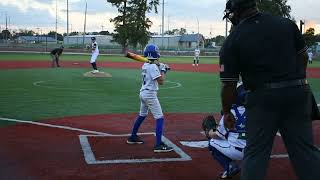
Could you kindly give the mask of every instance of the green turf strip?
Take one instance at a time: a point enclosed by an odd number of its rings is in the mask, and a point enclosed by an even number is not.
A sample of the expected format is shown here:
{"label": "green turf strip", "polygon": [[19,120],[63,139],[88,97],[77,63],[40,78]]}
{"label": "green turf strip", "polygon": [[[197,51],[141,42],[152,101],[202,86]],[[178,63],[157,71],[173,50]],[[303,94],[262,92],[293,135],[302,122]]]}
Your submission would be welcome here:
{"label": "green turf strip", "polygon": [[[3,60],[29,61],[31,60],[40,61],[45,61],[50,60],[50,58],[49,54],[45,54],[23,53],[0,53],[0,61]],[[133,62],[133,60],[127,58],[120,55],[101,55],[98,57],[98,61],[120,62]],[[89,61],[91,56],[90,55],[90,54],[83,55],[79,55],[63,54],[60,58],[61,61]],[[163,57],[162,56],[161,61],[165,63],[193,63],[193,57]],[[216,57],[200,57],[200,63],[203,64],[217,64],[218,62],[218,58]]]}

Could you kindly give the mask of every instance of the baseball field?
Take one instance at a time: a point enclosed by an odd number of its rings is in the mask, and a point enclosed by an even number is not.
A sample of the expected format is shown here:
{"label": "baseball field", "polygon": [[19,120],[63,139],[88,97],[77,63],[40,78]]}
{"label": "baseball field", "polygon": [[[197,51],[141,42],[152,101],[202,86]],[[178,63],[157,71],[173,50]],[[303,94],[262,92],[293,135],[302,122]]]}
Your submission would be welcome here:
{"label": "baseball field", "polygon": [[[220,86],[218,70],[218,58],[211,57],[201,58],[199,67],[192,67],[193,57],[162,57],[161,61],[170,65],[171,71],[167,73],[165,84],[161,86],[158,96],[165,115],[164,141],[174,147],[174,152],[159,154],[154,154],[152,150],[154,141],[154,122],[151,114],[141,128],[141,133],[147,143],[140,145],[129,146],[124,142],[131,130],[132,124],[139,109],[139,101],[138,94],[141,83],[140,70],[141,63],[133,61],[121,56],[101,55],[98,59],[98,70],[112,74],[112,78],[102,78],[86,77],[82,74],[92,70],[88,61],[90,55],[61,55],[61,68],[51,68],[50,58],[48,54],[14,53],[0,53],[0,180],[36,180],[40,179],[53,180],[58,180],[129,179],[211,179],[216,177],[221,170],[220,166],[214,161],[206,148],[194,148],[182,145],[181,141],[199,141],[205,138],[201,133],[201,118],[210,113],[214,113],[219,120],[221,107],[220,100]],[[269,166],[267,179],[296,179],[280,136],[275,139],[273,154]],[[320,59],[316,59],[308,68],[308,79],[317,101],[320,105]],[[320,121],[314,121],[315,142],[320,148]]]}

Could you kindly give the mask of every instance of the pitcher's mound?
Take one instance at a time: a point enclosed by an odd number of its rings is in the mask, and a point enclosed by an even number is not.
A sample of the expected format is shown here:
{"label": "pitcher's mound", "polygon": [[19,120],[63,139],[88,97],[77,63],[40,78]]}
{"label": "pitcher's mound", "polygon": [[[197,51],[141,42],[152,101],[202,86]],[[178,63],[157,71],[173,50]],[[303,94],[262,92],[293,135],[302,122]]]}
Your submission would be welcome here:
{"label": "pitcher's mound", "polygon": [[83,76],[88,77],[105,77],[109,78],[113,76],[112,75],[108,73],[104,72],[100,72],[102,71],[95,73],[94,73],[90,71],[85,73],[84,72]]}

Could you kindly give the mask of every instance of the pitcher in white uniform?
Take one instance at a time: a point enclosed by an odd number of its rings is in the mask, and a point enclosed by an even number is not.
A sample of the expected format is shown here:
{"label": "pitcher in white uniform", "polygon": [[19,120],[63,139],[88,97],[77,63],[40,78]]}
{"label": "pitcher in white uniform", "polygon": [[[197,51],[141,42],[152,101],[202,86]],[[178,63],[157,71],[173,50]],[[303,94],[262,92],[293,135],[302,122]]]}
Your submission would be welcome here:
{"label": "pitcher in white uniform", "polygon": [[198,46],[197,46],[194,52],[194,59],[193,66],[196,66],[194,65],[198,66],[199,64],[200,54],[200,50]]}
{"label": "pitcher in white uniform", "polygon": [[240,172],[240,167],[234,162],[237,160],[242,160],[244,153],[244,149],[246,145],[246,125],[246,117],[244,104],[246,92],[240,83],[237,89],[237,101],[232,107],[231,111],[236,119],[235,129],[227,129],[224,125],[223,116],[221,119],[218,126],[213,116],[207,116],[203,121],[202,127],[205,133],[209,140],[209,151],[211,151],[213,158],[222,166],[224,170],[219,176],[219,178],[224,179],[230,178]]}
{"label": "pitcher in white uniform", "polygon": [[144,50],[144,56],[152,62],[150,63],[144,63],[142,67],[142,85],[140,91],[140,110],[139,115],[135,121],[132,131],[131,136],[125,141],[129,144],[143,144],[144,142],[141,137],[137,135],[140,126],[143,122],[148,114],[149,110],[150,110],[153,116],[156,121],[156,142],[153,151],[156,152],[169,152],[173,150],[173,148],[168,146],[162,142],[161,138],[162,138],[163,131],[164,117],[160,103],[157,96],[157,92],[159,89],[158,84],[162,85],[164,83],[165,75],[168,66],[162,63],[159,63],[160,54],[157,46],[153,44],[148,44]]}
{"label": "pitcher in white uniform", "polygon": [[96,39],[95,37],[91,37],[92,43],[91,47],[92,55],[90,60],[90,64],[91,64],[93,69],[92,73],[97,73],[100,71],[97,69],[97,65],[96,62],[98,55],[99,57],[99,53],[98,42],[97,44]]}

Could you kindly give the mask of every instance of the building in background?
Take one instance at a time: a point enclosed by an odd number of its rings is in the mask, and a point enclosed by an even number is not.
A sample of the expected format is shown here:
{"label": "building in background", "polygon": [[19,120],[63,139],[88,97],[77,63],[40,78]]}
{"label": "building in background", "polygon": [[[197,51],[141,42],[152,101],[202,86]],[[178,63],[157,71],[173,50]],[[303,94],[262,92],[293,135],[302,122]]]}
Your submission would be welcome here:
{"label": "building in background", "polygon": [[54,37],[48,36],[19,36],[16,40],[17,43],[26,43],[30,44],[41,43],[56,43],[56,41]]}
{"label": "building in background", "polygon": [[316,42],[316,46],[315,51],[316,51],[316,55],[320,55],[320,42]]}
{"label": "building in background", "polygon": [[75,35],[77,36],[72,36],[64,37],[64,44],[67,45],[91,45],[91,37],[96,37],[96,40],[100,47],[101,46],[116,46],[114,47],[120,46],[118,43],[114,42],[112,42],[112,36],[110,35],[84,35],[86,36],[80,35]]}
{"label": "building in background", "polygon": [[204,43],[205,39],[203,35],[201,34],[185,34],[183,35],[182,35],[180,40],[179,43],[179,47],[184,48],[197,48],[195,47],[199,46],[199,48],[204,48]]}

